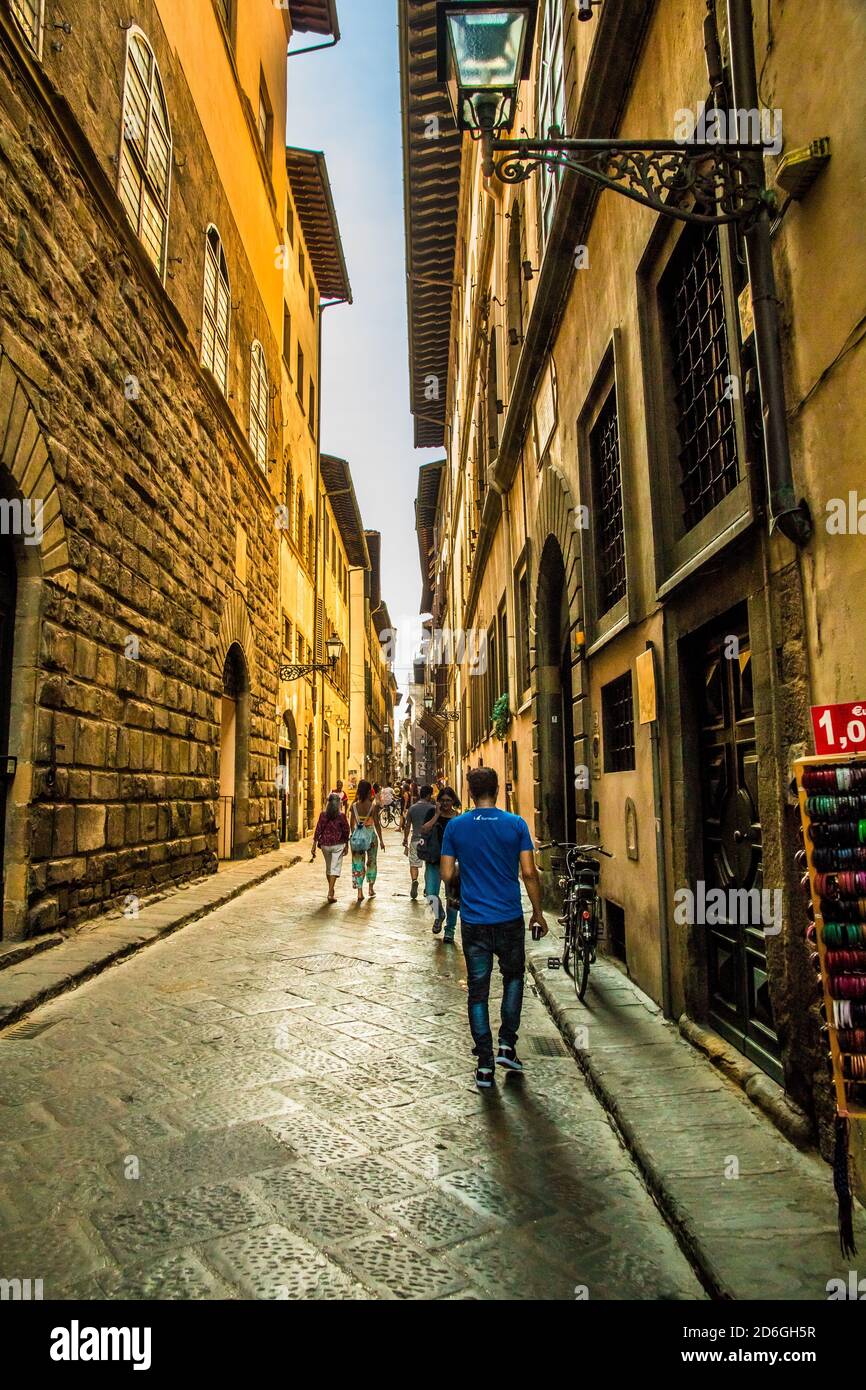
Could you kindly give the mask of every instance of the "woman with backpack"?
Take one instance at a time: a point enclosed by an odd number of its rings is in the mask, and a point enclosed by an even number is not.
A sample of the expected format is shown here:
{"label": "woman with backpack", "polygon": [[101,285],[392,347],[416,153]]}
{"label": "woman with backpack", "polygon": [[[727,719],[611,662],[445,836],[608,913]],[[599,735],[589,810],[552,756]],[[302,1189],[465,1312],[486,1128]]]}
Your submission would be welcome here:
{"label": "woman with backpack", "polygon": [[381,828],[380,809],[370,782],[365,780],[358,783],[357,796],[351,808],[351,830],[350,845],[352,853],[352,867],[353,885],[357,891],[359,904],[364,900],[364,885],[365,877],[369,887],[369,898],[375,897],[375,884],[377,877],[377,865],[379,846],[384,852],[385,846]]}
{"label": "woman with backpack", "polygon": [[454,944],[458,909],[453,897],[449,894],[447,910],[443,907],[440,896],[441,884],[440,864],[443,834],[447,823],[462,812],[456,792],[451,788],[446,786],[439,792],[433,816],[424,823],[417,845],[417,854],[425,863],[425,897],[434,915],[433,934],[438,935],[445,928],[443,941],[447,944]]}
{"label": "woman with backpack", "polygon": [[324,858],[329,891],[327,903],[336,903],[335,889],[337,880],[341,876],[343,859],[350,839],[350,832],[348,820],[343,812],[340,792],[334,792],[329,796],[326,808],[319,817],[313,840],[312,859],[315,859],[317,849],[321,848]]}

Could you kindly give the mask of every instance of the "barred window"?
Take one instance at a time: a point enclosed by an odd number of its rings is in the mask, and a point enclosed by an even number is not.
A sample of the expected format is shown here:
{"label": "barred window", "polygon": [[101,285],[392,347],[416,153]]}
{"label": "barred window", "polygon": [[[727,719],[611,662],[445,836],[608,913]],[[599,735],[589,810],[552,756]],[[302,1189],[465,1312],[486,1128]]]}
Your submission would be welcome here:
{"label": "barred window", "polygon": [[42,33],[44,18],[44,0],[11,0],[11,7],[12,13],[24,35],[37,57],[41,57],[42,39]]}
{"label": "barred window", "polygon": [[604,772],[619,772],[635,770],[635,742],[632,674],[629,670],[626,674],[603,687],[601,692],[602,702],[604,745]]}
{"label": "barred window", "polygon": [[[537,137],[543,139],[550,133],[563,134],[565,125],[565,105],[563,27],[563,0],[546,0],[539,61],[539,71],[537,87]],[[540,220],[541,241],[545,246],[551,229],[557,196],[561,179],[561,170],[542,167],[539,170]]]}
{"label": "barred window", "polygon": [[719,236],[715,228],[689,227],[681,237],[660,284],[672,359],[683,524],[687,533],[738,485],[739,475],[734,408],[730,390],[732,367],[729,354]]}
{"label": "barred window", "polygon": [[161,278],[165,271],[172,147],[170,123],[160,75],[153,52],[143,34],[133,29],[128,39],[123,108],[123,123],[119,170],[119,195],[128,216]]}
{"label": "barred window", "polygon": [[282,348],[283,358],[290,372],[291,370],[291,314],[287,305],[284,301],[283,316],[283,344]]}
{"label": "barred window", "polygon": [[613,386],[589,435],[595,529],[595,552],[598,583],[598,612],[601,617],[617,604],[626,594],[626,577],[621,463],[616,390]]}
{"label": "barred window", "polygon": [[226,258],[220,236],[216,228],[212,225],[207,232],[205,255],[203,324],[202,331],[202,362],[214,375],[223,393],[227,394],[231,298]]}
{"label": "barred window", "polygon": [[251,351],[250,402],[250,426],[249,435],[251,448],[259,466],[265,471],[267,467],[269,407],[269,383],[264,351],[260,342],[254,341]]}

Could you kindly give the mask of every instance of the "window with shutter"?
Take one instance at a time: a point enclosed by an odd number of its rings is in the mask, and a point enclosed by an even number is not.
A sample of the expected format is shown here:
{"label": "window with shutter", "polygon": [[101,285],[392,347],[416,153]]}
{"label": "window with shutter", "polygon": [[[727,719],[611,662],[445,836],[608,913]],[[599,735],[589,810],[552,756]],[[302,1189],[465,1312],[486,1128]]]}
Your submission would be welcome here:
{"label": "window with shutter", "polygon": [[124,92],[122,137],[119,164],[119,195],[128,217],[161,278],[165,271],[172,147],[170,124],[161,80],[153,52],[141,31],[133,29],[128,36]]}
{"label": "window with shutter", "polygon": [[250,402],[250,420],[249,437],[252,451],[262,471],[267,471],[268,449],[269,396],[269,383],[264,351],[260,342],[254,341],[251,351]]}
{"label": "window with shutter", "polygon": [[227,264],[220,236],[213,224],[208,230],[205,251],[203,322],[202,329],[202,364],[212,372],[224,394],[228,394],[228,374],[231,298]]}
{"label": "window with shutter", "polygon": [[42,34],[44,19],[44,0],[11,0],[11,7],[12,13],[24,35],[37,57],[41,57],[42,41]]}

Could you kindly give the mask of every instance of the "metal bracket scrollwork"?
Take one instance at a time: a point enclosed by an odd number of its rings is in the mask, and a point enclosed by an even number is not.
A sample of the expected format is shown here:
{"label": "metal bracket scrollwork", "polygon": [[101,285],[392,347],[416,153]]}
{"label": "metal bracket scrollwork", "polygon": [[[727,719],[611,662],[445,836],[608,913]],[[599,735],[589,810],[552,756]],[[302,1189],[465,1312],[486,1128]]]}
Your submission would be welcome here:
{"label": "metal bracket scrollwork", "polygon": [[[571,170],[656,212],[689,223],[716,225],[753,220],[771,198],[764,185],[761,146],[680,143],[671,141],[633,143],[571,140],[541,141],[527,140],[492,140],[486,169],[506,185],[525,182],[538,167]],[[504,155],[498,162],[492,156]]]}
{"label": "metal bracket scrollwork", "polygon": [[335,664],[319,663],[313,663],[304,665],[290,665],[282,666],[279,671],[280,680],[284,682],[292,682],[317,673],[328,674],[334,674]]}

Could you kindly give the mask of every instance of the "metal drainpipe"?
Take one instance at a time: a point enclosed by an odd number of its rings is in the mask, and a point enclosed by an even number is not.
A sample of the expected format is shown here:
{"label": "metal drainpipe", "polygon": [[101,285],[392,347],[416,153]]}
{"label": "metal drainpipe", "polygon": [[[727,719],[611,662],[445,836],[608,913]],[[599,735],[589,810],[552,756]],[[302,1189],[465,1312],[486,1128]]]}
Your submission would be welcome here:
{"label": "metal drainpipe", "polygon": [[[778,528],[788,539],[800,546],[807,545],[813,533],[812,519],[806,501],[796,502],[789,445],[784,378],[780,338],[779,305],[776,288],[770,233],[770,208],[765,203],[753,225],[745,232],[747,263],[752,295],[758,372],[761,395],[765,444],[770,534]],[[739,111],[758,111],[760,107],[756,71],[751,0],[727,0],[727,11],[734,106]],[[754,158],[756,176],[763,175],[763,157],[757,153]]]}
{"label": "metal drainpipe", "polygon": [[[488,483],[500,500],[502,520],[506,530],[506,561],[507,565],[506,584],[506,607],[508,618],[508,639],[507,662],[509,706],[511,703],[511,692],[517,690],[516,663],[516,637],[514,617],[515,612],[513,542],[511,524],[511,515],[508,495],[495,478],[491,476]],[[506,791],[507,802],[511,799]],[[507,809],[511,810],[512,806],[507,804]]]}
{"label": "metal drainpipe", "polygon": [[[322,315],[326,309],[349,302],[343,298],[319,303],[319,312],[317,342],[317,408],[316,431],[316,525],[314,581],[314,649],[315,645],[315,631],[318,614],[321,524],[321,517],[324,499],[321,494],[321,452],[322,388],[322,342],[323,338]],[[323,736],[325,689],[325,672],[320,672],[319,708],[316,712],[318,726],[316,732],[317,748],[323,753]],[[327,573],[327,564],[324,564],[321,575],[322,582],[323,624],[322,633],[323,649],[326,638],[324,628],[325,621],[324,580]],[[317,648],[314,652],[314,660],[319,661],[320,656]]]}

